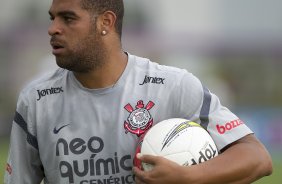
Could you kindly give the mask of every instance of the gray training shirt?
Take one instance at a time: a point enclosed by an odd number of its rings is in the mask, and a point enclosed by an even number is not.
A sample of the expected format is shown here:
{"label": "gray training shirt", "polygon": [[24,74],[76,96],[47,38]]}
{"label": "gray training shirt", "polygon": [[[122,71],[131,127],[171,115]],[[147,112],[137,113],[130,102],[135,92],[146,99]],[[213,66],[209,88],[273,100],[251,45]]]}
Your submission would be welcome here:
{"label": "gray training shirt", "polygon": [[152,125],[169,118],[185,118],[197,122],[209,131],[219,150],[242,137],[252,132],[240,119],[226,108],[220,104],[218,97],[205,88],[197,78],[185,70],[160,65],[143,58],[128,54],[128,63],[124,72],[115,85],[102,89],[87,89],[78,82],[71,71],[61,69],[30,84],[20,93],[12,128],[10,148],[5,177],[5,184],[39,184],[43,178],[45,183],[56,184],[111,184],[133,184],[132,164],[138,137],[148,130]]}

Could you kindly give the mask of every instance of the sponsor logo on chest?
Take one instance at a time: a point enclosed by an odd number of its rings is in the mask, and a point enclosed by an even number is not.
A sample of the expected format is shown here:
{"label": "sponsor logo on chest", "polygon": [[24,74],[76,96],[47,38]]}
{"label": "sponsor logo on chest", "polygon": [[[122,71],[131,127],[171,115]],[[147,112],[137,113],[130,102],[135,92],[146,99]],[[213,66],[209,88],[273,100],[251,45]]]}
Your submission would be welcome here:
{"label": "sponsor logo on chest", "polygon": [[109,155],[105,156],[105,147],[107,147],[106,143],[101,137],[93,136],[89,138],[75,138],[71,139],[63,138],[58,138],[55,149],[55,154],[58,160],[58,165],[61,178],[71,184],[85,184],[89,183],[94,184],[98,183],[105,184],[111,183],[126,184],[133,184],[134,182],[132,174],[130,173],[132,170],[132,159],[131,155],[127,154],[120,153],[116,151]]}
{"label": "sponsor logo on chest", "polygon": [[53,87],[49,89],[37,90],[38,96],[38,97],[37,101],[42,100],[40,99],[48,95],[58,94],[64,92],[62,87],[57,87],[53,88]]}

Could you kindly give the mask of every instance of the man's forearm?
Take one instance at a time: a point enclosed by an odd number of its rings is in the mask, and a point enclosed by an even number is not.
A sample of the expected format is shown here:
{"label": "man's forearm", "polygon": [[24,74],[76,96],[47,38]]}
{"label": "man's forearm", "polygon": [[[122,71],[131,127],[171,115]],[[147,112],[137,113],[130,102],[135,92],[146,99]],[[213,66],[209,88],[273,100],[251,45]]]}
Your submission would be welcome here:
{"label": "man's forearm", "polygon": [[227,149],[217,157],[204,163],[188,168],[188,172],[192,172],[196,178],[198,178],[197,183],[221,184],[231,183],[237,184],[250,183],[264,176],[271,174],[272,170],[272,162],[270,157],[267,151],[261,143],[253,135],[249,135],[239,140],[233,144]]}

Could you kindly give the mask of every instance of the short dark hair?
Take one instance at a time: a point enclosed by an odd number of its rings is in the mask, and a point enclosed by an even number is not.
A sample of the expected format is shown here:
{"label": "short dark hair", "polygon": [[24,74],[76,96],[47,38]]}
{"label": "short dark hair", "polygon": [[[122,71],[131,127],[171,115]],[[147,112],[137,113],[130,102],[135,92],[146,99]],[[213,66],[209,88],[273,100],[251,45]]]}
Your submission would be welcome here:
{"label": "short dark hair", "polygon": [[111,11],[115,13],[117,17],[117,19],[115,25],[116,32],[117,32],[120,38],[121,38],[122,32],[122,28],[124,12],[124,7],[123,0],[81,0],[82,8],[87,10],[92,11],[96,13],[101,14],[106,11]]}

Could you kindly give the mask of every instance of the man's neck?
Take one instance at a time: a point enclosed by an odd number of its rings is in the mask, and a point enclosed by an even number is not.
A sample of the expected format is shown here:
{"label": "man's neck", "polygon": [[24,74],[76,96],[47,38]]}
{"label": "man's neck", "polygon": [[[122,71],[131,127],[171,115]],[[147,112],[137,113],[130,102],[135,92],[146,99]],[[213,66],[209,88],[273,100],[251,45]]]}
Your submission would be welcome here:
{"label": "man's neck", "polygon": [[115,85],[117,81],[118,81],[125,69],[128,61],[128,57],[127,54],[122,51],[108,58],[104,65],[100,68],[94,71],[91,71],[87,73],[82,73],[74,72],[74,74],[77,80],[85,87],[91,89],[95,89],[104,88]]}

